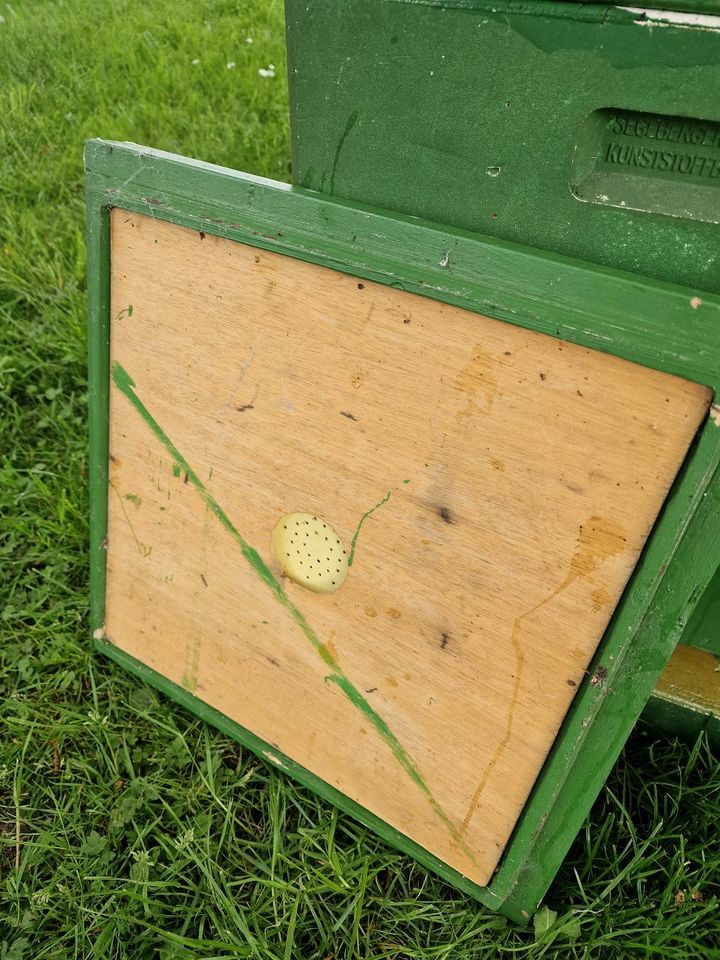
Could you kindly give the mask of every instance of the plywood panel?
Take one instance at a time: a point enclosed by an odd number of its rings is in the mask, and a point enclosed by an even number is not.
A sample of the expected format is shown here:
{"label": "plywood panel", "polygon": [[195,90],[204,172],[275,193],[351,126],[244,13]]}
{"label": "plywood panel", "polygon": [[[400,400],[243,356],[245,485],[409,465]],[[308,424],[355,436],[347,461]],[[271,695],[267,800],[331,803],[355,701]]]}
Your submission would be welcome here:
{"label": "plywood panel", "polygon": [[[107,637],[115,644],[220,710],[481,885],[488,882],[710,398],[706,388],[602,354],[341,273],[115,209],[112,215],[112,364],[108,556]],[[354,559],[343,587],[331,594],[313,594],[283,576],[271,553],[271,533],[279,517],[297,511],[319,516],[335,529]]]}

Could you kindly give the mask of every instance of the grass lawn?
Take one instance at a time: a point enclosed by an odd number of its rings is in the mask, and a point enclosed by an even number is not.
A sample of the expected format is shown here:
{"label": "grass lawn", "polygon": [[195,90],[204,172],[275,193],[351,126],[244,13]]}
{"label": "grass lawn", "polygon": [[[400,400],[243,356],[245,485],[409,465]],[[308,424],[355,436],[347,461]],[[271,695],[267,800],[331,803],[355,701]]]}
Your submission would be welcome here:
{"label": "grass lawn", "polygon": [[[66,960],[70,958],[267,958],[311,960],[358,958],[706,958],[720,957],[719,874],[720,768],[704,741],[688,747],[638,732],[633,736],[545,900],[558,917],[542,912],[536,925],[522,931],[465,898],[228,740],[90,652],[87,627],[87,441],[82,146],[87,137],[128,139],[279,179],[290,178],[281,0],[17,0],[0,2],[0,960]],[[258,74],[274,63],[275,77]]]}

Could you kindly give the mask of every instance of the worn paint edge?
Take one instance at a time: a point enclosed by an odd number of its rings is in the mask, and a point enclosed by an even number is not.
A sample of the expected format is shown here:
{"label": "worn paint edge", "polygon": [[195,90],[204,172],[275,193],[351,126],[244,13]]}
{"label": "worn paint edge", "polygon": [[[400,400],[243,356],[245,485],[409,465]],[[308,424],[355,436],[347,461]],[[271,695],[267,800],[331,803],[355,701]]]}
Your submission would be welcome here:
{"label": "worn paint edge", "polygon": [[89,193],[86,204],[87,286],[88,318],[88,372],[89,470],[90,513],[90,630],[94,634],[104,631],[107,551],[109,401],[110,225],[109,211],[97,195]]}
{"label": "worn paint edge", "polygon": [[[383,2],[434,8],[439,10],[450,9],[480,14],[538,17],[579,22],[628,25],[643,24],[653,25],[718,29],[718,16],[701,12],[718,9],[716,0],[669,0],[664,5],[661,1],[654,8],[629,7],[616,3],[599,3],[586,0],[565,0],[561,3],[556,0],[482,0],[383,0]],[[709,24],[705,21],[716,21]]]}
{"label": "worn paint edge", "polygon": [[640,720],[641,727],[653,733],[659,733],[671,739],[679,739],[693,743],[699,735],[705,734],[711,746],[716,749],[720,749],[720,716],[689,707],[685,701],[676,701],[653,695],[648,702]]}
{"label": "worn paint edge", "polygon": [[682,28],[698,28],[707,29],[715,32],[720,31],[720,16],[716,15],[677,11],[670,9],[619,6],[618,9],[633,15],[633,24],[650,27],[657,26],[670,26]]}

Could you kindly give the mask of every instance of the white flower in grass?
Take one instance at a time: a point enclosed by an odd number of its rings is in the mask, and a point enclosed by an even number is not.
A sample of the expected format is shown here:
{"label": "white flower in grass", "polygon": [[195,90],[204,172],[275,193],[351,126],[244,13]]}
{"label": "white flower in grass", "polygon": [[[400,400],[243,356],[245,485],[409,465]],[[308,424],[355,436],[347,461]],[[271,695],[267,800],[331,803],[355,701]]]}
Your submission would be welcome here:
{"label": "white flower in grass", "polygon": [[231,62],[227,62],[226,66],[228,70],[234,69],[236,65],[237,64],[233,61],[229,61]]}
{"label": "white flower in grass", "polygon": [[175,846],[180,850],[182,850],[189,846],[195,839],[194,828],[190,828],[174,840]]}
{"label": "white flower in grass", "polygon": [[271,78],[275,76],[275,67],[273,64],[269,64],[267,68],[261,68],[257,71],[261,77],[267,78]]}
{"label": "white flower in grass", "polygon": [[83,723],[84,726],[98,725],[103,727],[108,725],[108,716],[100,714],[97,710],[90,710],[87,714],[88,720]]}
{"label": "white flower in grass", "polygon": [[142,884],[148,884],[150,866],[154,866],[154,861],[152,861],[147,851],[143,850],[139,851],[131,851],[131,856],[135,862],[131,864],[129,874],[130,880]]}
{"label": "white flower in grass", "polygon": [[197,65],[200,63],[200,59],[199,58],[195,58],[191,61],[192,65]]}
{"label": "white flower in grass", "polygon": [[245,42],[248,44],[252,44],[254,41],[252,36],[248,36],[245,38]]}
{"label": "white flower in grass", "polygon": [[148,852],[144,850],[139,851],[131,851],[131,855],[135,862],[140,864],[145,867],[150,867],[154,865],[154,861],[151,860]]}

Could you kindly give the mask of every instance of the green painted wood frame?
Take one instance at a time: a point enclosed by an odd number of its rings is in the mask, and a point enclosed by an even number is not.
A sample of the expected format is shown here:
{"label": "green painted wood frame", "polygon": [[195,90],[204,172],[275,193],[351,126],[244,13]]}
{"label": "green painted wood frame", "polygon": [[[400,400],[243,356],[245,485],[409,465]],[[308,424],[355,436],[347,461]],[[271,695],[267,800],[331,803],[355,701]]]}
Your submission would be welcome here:
{"label": "green painted wood frame", "polygon": [[[457,230],[332,199],[294,187],[139,146],[95,140],[86,144],[89,340],[89,388],[91,487],[91,627],[97,649],[260,755],[269,748],[254,735],[102,639],[104,617],[108,471],[110,208],[118,207],[348,273],[481,313],[709,385],[717,393],[720,382],[720,297],[707,296],[699,306],[690,291]],[[521,922],[539,903],[604,782],[698,600],[720,560],[717,516],[720,505],[720,408],[713,406],[689,453],[593,662],[608,670],[604,683],[581,686],[490,884],[480,888],[287,757],[278,757],[278,766],[464,892]]]}

